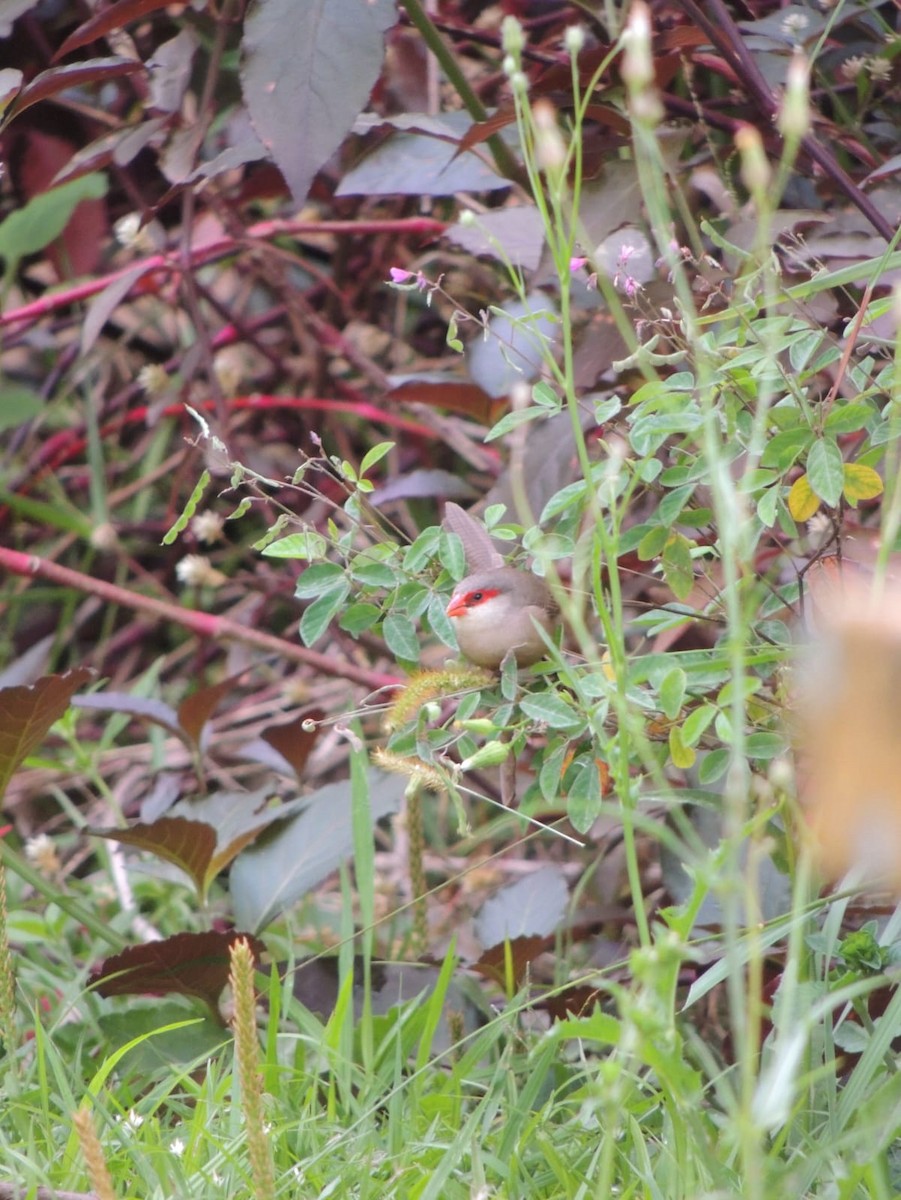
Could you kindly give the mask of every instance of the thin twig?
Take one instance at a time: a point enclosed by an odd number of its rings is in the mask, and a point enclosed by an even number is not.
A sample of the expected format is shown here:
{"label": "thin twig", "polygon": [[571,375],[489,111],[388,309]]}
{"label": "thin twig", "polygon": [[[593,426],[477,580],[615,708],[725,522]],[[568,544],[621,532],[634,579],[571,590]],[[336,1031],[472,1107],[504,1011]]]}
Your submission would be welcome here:
{"label": "thin twig", "polygon": [[259,630],[242,625],[228,618],[191,609],[141,594],[32,555],[0,547],[0,565],[20,576],[41,578],[151,616],[178,624],[203,638],[236,640],[286,659],[302,663],[327,676],[338,676],[374,690],[402,683],[401,677],[380,673],[328,654],[318,652]]}
{"label": "thin twig", "polygon": [[[447,227],[447,222],[419,217],[412,218],[354,221],[309,221],[273,220],[260,222],[248,228],[243,243],[279,237],[330,234],[359,236],[385,234],[439,236]],[[183,265],[179,253],[154,254],[106,275],[48,292],[37,300],[0,314],[0,327],[31,321],[94,296],[116,281],[141,269],[141,276],[156,271],[180,274]],[[233,254],[242,248],[242,242],[229,235],[191,249],[191,264],[194,268]]]}

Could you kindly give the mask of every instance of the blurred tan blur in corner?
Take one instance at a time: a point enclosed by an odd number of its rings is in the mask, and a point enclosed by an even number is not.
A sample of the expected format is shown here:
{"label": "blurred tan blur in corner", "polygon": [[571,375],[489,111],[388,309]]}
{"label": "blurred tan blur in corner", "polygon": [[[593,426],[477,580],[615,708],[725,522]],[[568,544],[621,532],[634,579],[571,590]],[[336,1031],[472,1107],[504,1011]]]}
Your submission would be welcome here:
{"label": "blurred tan blur in corner", "polygon": [[800,801],[813,829],[820,868],[833,881],[852,867],[859,867],[868,886],[887,886],[901,892],[901,588],[889,583],[881,595],[874,592],[871,579],[835,577],[827,588],[817,588],[809,646],[802,652],[797,695]]}

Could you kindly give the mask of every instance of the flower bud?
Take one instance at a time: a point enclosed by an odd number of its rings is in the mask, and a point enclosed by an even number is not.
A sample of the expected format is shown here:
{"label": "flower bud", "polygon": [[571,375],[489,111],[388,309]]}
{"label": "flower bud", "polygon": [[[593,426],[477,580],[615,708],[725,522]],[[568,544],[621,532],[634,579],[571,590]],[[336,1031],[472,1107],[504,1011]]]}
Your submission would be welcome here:
{"label": "flower bud", "polygon": [[749,125],[743,124],[737,130],[734,136],[735,143],[741,157],[741,177],[752,196],[757,197],[765,193],[771,181],[771,170],[765,154],[761,137],[757,129]]}
{"label": "flower bud", "polygon": [[565,166],[567,154],[566,147],[558,125],[556,111],[553,104],[546,99],[539,99],[534,102],[532,109],[535,131],[535,150],[537,163],[544,172],[558,172]]}
{"label": "flower bud", "polygon": [[564,37],[564,46],[568,54],[574,58],[578,56],[585,44],[585,32],[582,26],[576,25],[567,27]]}
{"label": "flower bud", "polygon": [[643,0],[636,0],[631,9],[627,25],[623,35],[624,54],[622,68],[623,77],[629,85],[631,91],[639,91],[653,83],[655,78],[651,49],[651,33],[650,10]]}
{"label": "flower bud", "polygon": [[525,46],[525,37],[522,25],[515,17],[509,15],[504,18],[501,28],[502,47],[507,54],[518,57]]}
{"label": "flower bud", "polygon": [[798,141],[807,134],[810,125],[809,86],[809,64],[802,52],[795,52],[788,69],[782,109],[777,122],[780,132],[788,139]]}

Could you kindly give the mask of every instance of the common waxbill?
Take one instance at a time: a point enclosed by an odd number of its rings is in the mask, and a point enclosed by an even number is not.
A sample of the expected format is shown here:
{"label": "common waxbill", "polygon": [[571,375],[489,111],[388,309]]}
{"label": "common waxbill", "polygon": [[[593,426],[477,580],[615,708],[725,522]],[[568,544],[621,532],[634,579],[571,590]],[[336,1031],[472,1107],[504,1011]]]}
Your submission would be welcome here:
{"label": "common waxbill", "polygon": [[477,665],[496,670],[511,652],[519,666],[528,666],[546,656],[546,645],[536,627],[536,623],[550,635],[556,627],[559,609],[545,582],[530,572],[506,565],[484,528],[455,504],[447,503],[444,525],[461,537],[468,565],[474,571],[455,586],[446,613],[452,622],[459,647],[464,656]]}

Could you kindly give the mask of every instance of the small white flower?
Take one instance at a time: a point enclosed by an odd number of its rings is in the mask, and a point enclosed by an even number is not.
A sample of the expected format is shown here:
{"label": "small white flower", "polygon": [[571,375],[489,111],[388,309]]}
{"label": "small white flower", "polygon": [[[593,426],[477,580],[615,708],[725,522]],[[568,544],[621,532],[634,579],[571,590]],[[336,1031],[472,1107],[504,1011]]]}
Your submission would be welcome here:
{"label": "small white flower", "polygon": [[61,869],[61,863],[54,842],[45,832],[26,841],[25,848],[26,857],[46,876],[56,875]]}
{"label": "small white flower", "polygon": [[844,61],[841,66],[841,73],[847,80],[851,81],[857,78],[864,69],[867,61],[865,56],[853,56]]}
{"label": "small white flower", "polygon": [[795,12],[787,15],[782,22],[782,31],[787,35],[795,36],[808,27],[809,23],[809,18],[805,13]]}
{"label": "small white flower", "polygon": [[191,531],[200,543],[213,544],[223,539],[224,519],[220,514],[212,510],[204,510],[193,518],[190,524]]}
{"label": "small white flower", "polygon": [[133,212],[125,215],[117,220],[114,225],[114,234],[119,244],[126,248],[141,249],[142,236],[144,232],[142,228],[142,220],[140,214]]}
{"label": "small white flower", "polygon": [[218,587],[227,579],[223,574],[213,567],[208,557],[200,555],[186,555],[176,566],[176,576],[180,582],[190,586],[201,586]]}
{"label": "small white flower", "polygon": [[170,383],[169,376],[163,367],[157,364],[145,365],[139,372],[137,380],[139,386],[146,396],[152,398],[161,396],[169,389]]}
{"label": "small white flower", "polygon": [[170,1152],[177,1157],[181,1157],[184,1155],[186,1144],[182,1138],[174,1138],[170,1144]]}
{"label": "small white flower", "polygon": [[867,61],[867,72],[871,80],[875,82],[885,82],[891,77],[892,71],[892,64],[886,59],[874,56]]}

